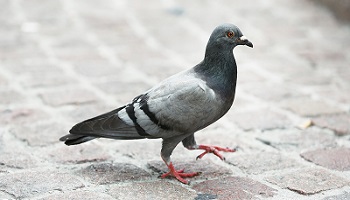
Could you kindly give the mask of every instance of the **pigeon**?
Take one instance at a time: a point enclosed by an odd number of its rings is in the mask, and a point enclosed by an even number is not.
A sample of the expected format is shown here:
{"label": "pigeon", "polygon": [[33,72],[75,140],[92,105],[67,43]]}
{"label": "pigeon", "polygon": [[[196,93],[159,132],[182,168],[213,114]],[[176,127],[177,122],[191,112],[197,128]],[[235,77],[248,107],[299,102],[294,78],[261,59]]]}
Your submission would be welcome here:
{"label": "pigeon", "polygon": [[185,173],[184,170],[176,170],[170,158],[175,147],[181,142],[186,149],[193,150],[203,150],[205,151],[196,158],[199,159],[208,153],[212,153],[222,160],[226,159],[219,152],[235,152],[236,149],[217,147],[219,146],[197,144],[193,133],[206,127],[216,121],[228,112],[234,101],[237,76],[237,67],[233,52],[234,48],[239,45],[244,45],[253,48],[253,44],[244,36],[238,27],[232,24],[225,23],[220,25],[214,29],[207,43],[204,60],[192,68],[178,73],[164,80],[147,91],[137,96],[128,104],[106,113],[84,121],[77,124],[72,127],[68,134],[60,138],[60,141],[64,141],[66,145],[75,145],[89,141],[98,138],[105,138],[121,140],[148,139],[162,139],[161,157],[167,166],[169,171],[160,176],[163,178],[170,176],[174,177],[179,181],[185,184],[190,183],[185,178],[193,177],[199,175],[199,172]]}

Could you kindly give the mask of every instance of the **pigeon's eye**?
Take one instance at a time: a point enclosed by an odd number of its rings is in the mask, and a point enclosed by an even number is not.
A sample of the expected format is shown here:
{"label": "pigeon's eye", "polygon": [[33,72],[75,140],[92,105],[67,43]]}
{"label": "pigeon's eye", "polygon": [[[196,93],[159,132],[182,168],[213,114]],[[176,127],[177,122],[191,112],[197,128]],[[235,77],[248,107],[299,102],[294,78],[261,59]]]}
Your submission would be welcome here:
{"label": "pigeon's eye", "polygon": [[231,38],[234,37],[234,33],[230,31],[231,32],[227,32],[226,36],[227,34],[227,37]]}

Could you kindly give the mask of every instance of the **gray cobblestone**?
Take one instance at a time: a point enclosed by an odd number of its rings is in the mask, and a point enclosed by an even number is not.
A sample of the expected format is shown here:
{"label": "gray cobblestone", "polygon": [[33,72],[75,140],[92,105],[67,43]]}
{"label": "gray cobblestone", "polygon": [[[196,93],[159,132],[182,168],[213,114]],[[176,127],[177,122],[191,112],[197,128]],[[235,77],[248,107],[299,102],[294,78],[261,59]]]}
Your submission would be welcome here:
{"label": "gray cobblestone", "polygon": [[328,149],[319,149],[302,153],[301,156],[305,159],[309,161],[327,168],[336,170],[345,171],[349,171],[350,169],[350,149],[341,147],[340,148]]}
{"label": "gray cobblestone", "polygon": [[322,199],[325,200],[346,200],[350,198],[350,193],[346,192],[340,195],[336,195]]}
{"label": "gray cobblestone", "polygon": [[[144,182],[134,183],[124,186],[113,186],[108,192],[112,197],[119,199],[131,200],[136,199],[144,199],[146,196],[146,199],[156,199],[154,200],[171,199],[177,200],[186,199],[193,199],[196,197],[196,193],[192,190],[192,191],[186,188],[179,185],[174,184],[170,182],[162,181],[156,181],[152,182]],[[164,188],[168,188],[165,191]]]}
{"label": "gray cobblestone", "polygon": [[66,199],[75,200],[79,200],[83,198],[87,200],[93,200],[98,199],[111,200],[116,199],[111,196],[103,193],[94,192],[84,191],[65,191],[67,192],[57,194],[49,195],[42,198],[38,198],[41,200],[49,199],[52,200],[59,200]]}
{"label": "gray cobblestone", "polygon": [[13,168],[24,169],[33,168],[37,166],[36,161],[36,159],[31,155],[30,154],[14,150],[15,151],[7,152],[2,152],[0,164],[0,166],[3,166],[3,168]]}
{"label": "gray cobblestone", "polygon": [[102,163],[100,164],[93,164],[79,171],[78,174],[80,174],[91,182],[97,184],[108,184],[126,181],[126,182],[131,181],[149,180],[150,178],[150,174],[145,171],[133,165],[125,163]]}
{"label": "gray cobblestone", "polygon": [[304,98],[295,98],[287,100],[283,102],[282,103],[285,108],[290,110],[295,113],[305,117],[316,116],[327,114],[331,114],[340,113],[344,111],[334,106],[332,106],[324,102],[316,100],[313,100],[308,97],[308,98],[302,97]]}
{"label": "gray cobblestone", "polygon": [[88,162],[99,161],[99,162],[107,160],[110,156],[104,149],[97,145],[91,144],[87,144],[87,145],[65,148],[61,146],[54,148],[50,148],[45,155],[41,156],[46,159],[51,159],[55,162],[60,163],[83,163]]}
{"label": "gray cobblestone", "polygon": [[52,171],[35,171],[33,172],[26,172],[18,173],[10,175],[4,175],[0,176],[0,189],[5,192],[16,198],[21,198],[19,199],[25,198],[32,197],[38,194],[56,190],[70,190],[84,187],[84,185],[75,177],[69,174],[65,174],[59,173]]}
{"label": "gray cobblestone", "polygon": [[248,178],[240,177],[228,177],[221,179],[204,181],[204,182],[194,185],[193,188],[201,193],[207,194],[211,194],[217,197],[217,199],[223,200],[231,198],[233,196],[239,199],[251,199],[258,196],[267,197],[271,197],[275,194],[276,190],[265,185]]}
{"label": "gray cobblestone", "polygon": [[70,104],[77,104],[90,103],[97,100],[97,98],[92,92],[77,88],[79,89],[72,89],[66,90],[68,89],[60,90],[56,90],[39,94],[39,95],[45,104],[55,107]]}
{"label": "gray cobblestone", "polygon": [[304,150],[308,150],[312,149],[321,148],[333,147],[337,145],[336,138],[332,132],[328,130],[325,130],[314,127],[303,130],[295,129],[285,130],[283,131],[279,130],[275,130],[264,132],[263,134],[259,135],[257,139],[262,142],[279,150],[287,151],[288,152],[293,151],[300,152]]}
{"label": "gray cobblestone", "polygon": [[[15,137],[23,141],[27,142],[29,146],[46,146],[51,145],[55,143],[57,143],[57,138],[61,136],[61,133],[65,131],[65,130],[63,125],[56,122],[44,122],[37,124],[33,125],[33,124],[29,125],[17,126],[10,129],[10,132],[15,135]],[[49,135],[50,137],[47,136]]]}
{"label": "gray cobblestone", "polygon": [[334,131],[338,135],[349,135],[350,133],[350,114],[348,113],[341,113],[339,114],[334,114],[332,115],[315,117],[313,120],[316,125],[319,126],[323,128],[328,128]]}
{"label": "gray cobblestone", "polygon": [[249,174],[262,174],[269,171],[276,170],[281,170],[289,168],[293,168],[293,169],[302,167],[304,166],[294,160],[279,154],[266,152],[259,152],[261,153],[243,155],[239,156],[230,155],[226,157],[227,161],[231,164],[235,166],[237,166],[246,173]]}
{"label": "gray cobblestone", "polygon": [[232,115],[232,119],[238,126],[244,130],[254,130],[252,129],[267,130],[281,128],[285,128],[292,127],[293,125],[292,121],[286,115],[278,113],[268,108],[258,108],[258,109],[250,111],[246,111],[241,113],[233,113]]}
{"label": "gray cobblestone", "polygon": [[302,169],[286,174],[278,175],[271,177],[266,177],[267,181],[275,184],[279,186],[296,192],[301,194],[308,195],[314,194],[319,192],[336,188],[343,187],[349,184],[349,181],[328,172],[324,170],[318,169]]}
{"label": "gray cobblestone", "polygon": [[30,107],[23,108],[22,106],[22,108],[8,109],[4,108],[0,110],[0,124],[26,124],[30,123],[34,121],[42,120],[46,118],[48,118],[48,114],[44,111],[39,109],[35,109]]}

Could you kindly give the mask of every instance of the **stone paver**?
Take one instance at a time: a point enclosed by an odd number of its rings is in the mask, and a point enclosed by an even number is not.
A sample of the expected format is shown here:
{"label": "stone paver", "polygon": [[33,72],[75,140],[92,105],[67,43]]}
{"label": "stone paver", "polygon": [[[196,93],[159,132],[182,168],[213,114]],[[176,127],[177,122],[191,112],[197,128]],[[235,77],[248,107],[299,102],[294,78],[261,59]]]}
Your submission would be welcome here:
{"label": "stone paver", "polygon": [[37,163],[36,165],[37,160],[35,160],[35,158],[29,154],[24,152],[13,150],[15,151],[7,152],[3,152],[2,151],[0,164],[0,168],[1,170],[1,166],[5,166],[8,168],[26,169],[36,167]]}
{"label": "stone paver", "polygon": [[267,131],[257,137],[257,139],[263,143],[279,150],[282,150],[288,152],[300,152],[305,151],[311,149],[313,150],[317,148],[333,147],[337,145],[336,141],[336,137],[333,132],[328,130],[322,129],[315,127],[311,127],[303,130],[294,128],[295,129],[283,130],[275,130]]}
{"label": "stone paver", "polygon": [[285,115],[278,113],[275,112],[268,108],[263,108],[259,109],[250,111],[246,111],[243,113],[237,113],[240,115],[236,115],[232,116],[232,120],[241,128],[244,130],[250,130],[254,129],[265,130],[283,128],[287,127],[291,127],[293,124],[291,120]]}
{"label": "stone paver", "polygon": [[307,160],[321,166],[331,169],[342,171],[346,171],[350,170],[350,148],[349,148],[339,147],[341,148],[329,149],[319,149],[302,153],[301,156],[302,157]]}
{"label": "stone paver", "polygon": [[314,100],[310,99],[310,97],[300,97],[298,98],[292,98],[288,99],[283,102],[282,103],[285,108],[292,111],[299,115],[308,117],[311,116],[315,116],[327,114],[341,113],[343,111],[342,110],[336,107],[330,105],[322,101]]}
{"label": "stone paver", "polygon": [[291,159],[285,156],[279,154],[267,152],[261,152],[261,153],[241,155],[237,156],[227,156],[226,159],[229,163],[235,166],[237,166],[246,173],[249,174],[261,174],[265,172],[276,170],[281,170],[289,168],[297,168],[302,167],[302,165],[293,159]]}
{"label": "stone paver", "polygon": [[167,181],[161,180],[162,181],[144,182],[138,182],[123,186],[112,186],[108,192],[111,196],[117,199],[133,200],[134,199],[153,199],[157,200],[168,199],[193,199],[197,196],[195,191],[187,189],[187,188],[177,184],[172,183]]}
{"label": "stone paver", "polygon": [[109,184],[118,182],[129,181],[133,181],[146,180],[150,179],[150,175],[144,170],[134,165],[126,163],[101,163],[97,164],[93,164],[89,166],[78,171],[77,174],[81,174],[81,176],[85,178],[91,182],[95,184]]}
{"label": "stone paver", "polygon": [[294,191],[301,194],[308,195],[314,194],[319,192],[336,188],[345,187],[343,186],[349,185],[349,181],[332,174],[324,170],[318,169],[303,169],[295,171],[285,174],[278,175],[266,178],[267,181],[277,185],[284,188]]}
{"label": "stone paver", "polygon": [[78,146],[73,146],[69,148],[64,148],[61,146],[54,148],[49,149],[45,155],[41,155],[43,158],[51,160],[58,163],[83,163],[97,161],[104,161],[111,157],[110,156],[104,149],[97,145],[91,144],[86,144],[88,145]]}
{"label": "stone paver", "polygon": [[350,198],[350,193],[348,192],[346,192],[340,195],[337,195],[324,198],[323,200],[346,200]]}
{"label": "stone paver", "polygon": [[251,179],[242,177],[229,177],[225,178],[213,180],[210,180],[199,183],[193,186],[193,189],[203,194],[209,194],[214,196],[218,199],[222,200],[227,199],[234,197],[237,199],[252,199],[257,196],[266,197],[271,197],[275,194],[276,190],[272,188]]}
{"label": "stone paver", "polygon": [[23,141],[27,142],[29,146],[47,146],[53,144],[57,142],[57,138],[60,137],[62,132],[65,131],[64,126],[63,125],[57,122],[43,122],[43,123],[32,125],[34,124],[31,124],[20,126],[13,127],[10,131],[15,137]]}
{"label": "stone paver", "polygon": [[[330,11],[319,5],[317,1],[257,1],[253,4],[243,0],[203,1],[168,0],[143,2],[132,0],[71,1],[67,0],[46,1],[32,0],[0,0],[0,199],[82,199],[149,199],[274,199],[349,199],[350,99],[350,30],[348,22],[339,22]],[[254,44],[254,49],[239,47],[234,51],[238,67],[238,79],[235,104],[227,114],[215,124],[196,134],[198,143],[232,147],[238,146],[238,152],[222,154],[227,158],[225,163],[213,155],[206,155],[200,160],[194,160],[201,151],[189,151],[180,144],[175,150],[172,157],[176,167],[188,171],[201,171],[201,175],[191,179],[191,185],[183,185],[172,178],[160,179],[159,175],[167,170],[160,157],[161,140],[115,141],[101,138],[78,146],[66,146],[57,139],[66,134],[75,123],[111,110],[128,102],[134,97],[170,75],[193,66],[202,60],[207,40],[213,28],[224,22],[235,23]],[[311,126],[302,126],[306,121]]]}
{"label": "stone paver", "polygon": [[10,124],[8,123],[15,124],[20,124],[18,125],[28,124],[34,121],[43,120],[47,118],[48,118],[48,114],[44,111],[39,109],[35,109],[31,107],[23,108],[8,109],[10,108],[4,108],[0,110],[1,115],[0,118],[0,124]]}
{"label": "stone paver", "polygon": [[44,103],[49,105],[52,106],[61,106],[67,104],[82,104],[92,102],[97,100],[97,96],[96,98],[90,91],[85,91],[80,89],[76,89],[70,90],[64,89],[62,90],[55,90],[50,92],[39,94],[40,98],[42,99]]}
{"label": "stone paver", "polygon": [[350,121],[350,115],[347,113],[340,113],[342,114],[337,114],[325,116],[320,116],[313,119],[313,120],[316,125],[321,127],[330,129],[334,131],[338,135],[349,135],[350,133],[350,125],[349,127]]}
{"label": "stone paver", "polygon": [[59,200],[66,199],[75,200],[79,200],[83,198],[87,200],[93,200],[98,199],[111,200],[116,199],[111,196],[103,193],[94,191],[95,192],[83,191],[67,191],[67,192],[56,194],[46,196],[42,198],[38,198],[41,200],[49,199],[52,200]]}
{"label": "stone paver", "polygon": [[50,171],[41,171],[23,172],[14,174],[4,175],[0,175],[0,189],[5,192],[16,198],[20,199],[25,198],[32,197],[36,195],[57,190],[61,191],[64,190],[71,190],[81,188],[85,185],[76,177],[70,174],[57,173],[57,171]]}

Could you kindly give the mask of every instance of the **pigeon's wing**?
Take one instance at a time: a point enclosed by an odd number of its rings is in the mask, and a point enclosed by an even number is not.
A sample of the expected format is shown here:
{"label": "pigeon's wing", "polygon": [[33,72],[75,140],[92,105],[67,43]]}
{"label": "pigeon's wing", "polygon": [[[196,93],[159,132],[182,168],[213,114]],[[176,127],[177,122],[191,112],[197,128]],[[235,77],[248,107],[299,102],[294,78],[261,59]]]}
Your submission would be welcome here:
{"label": "pigeon's wing", "polygon": [[72,127],[69,134],[59,139],[62,141],[66,141],[67,144],[76,144],[88,141],[92,139],[101,137],[105,138],[118,139],[139,139],[146,138],[146,135],[140,135],[137,130],[135,126],[127,124],[121,120],[118,116],[119,111],[125,109],[126,106],[124,106],[107,113],[106,113],[79,123]]}

